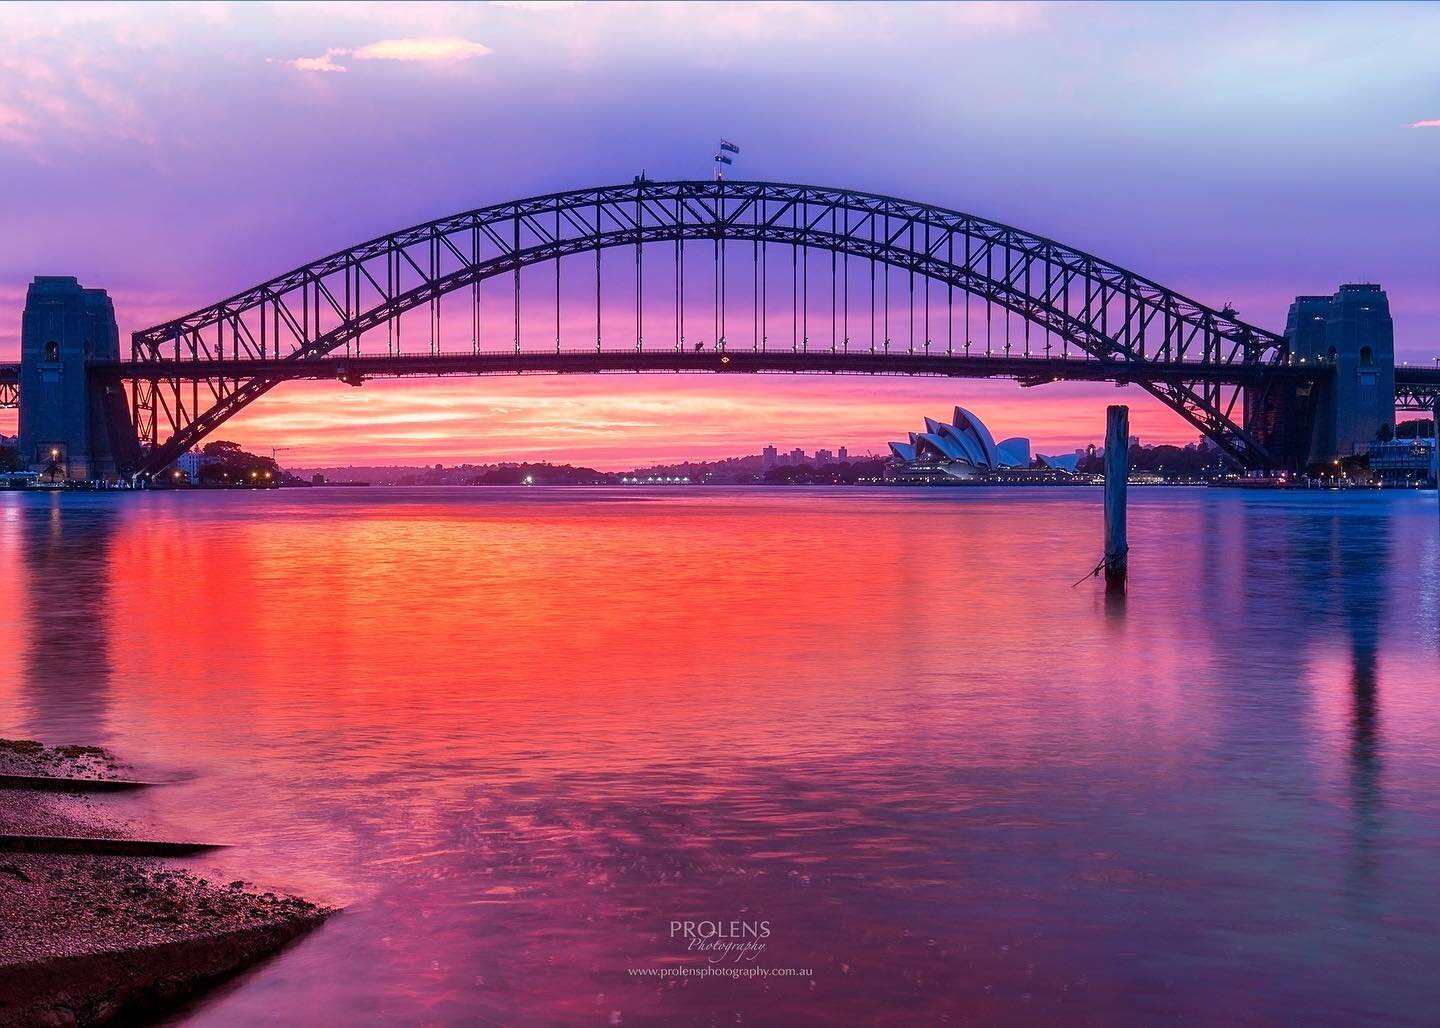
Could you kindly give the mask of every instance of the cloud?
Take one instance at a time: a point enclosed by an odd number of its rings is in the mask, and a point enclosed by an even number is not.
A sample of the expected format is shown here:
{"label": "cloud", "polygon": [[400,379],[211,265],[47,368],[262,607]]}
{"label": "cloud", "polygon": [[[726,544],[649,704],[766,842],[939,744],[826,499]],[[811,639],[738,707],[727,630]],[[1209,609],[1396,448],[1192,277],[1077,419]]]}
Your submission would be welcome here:
{"label": "cloud", "polygon": [[[149,142],[151,130],[133,95],[133,89],[125,73],[124,58],[101,47],[99,51],[57,46],[52,36],[17,34],[8,40],[0,30],[0,124],[0,142],[27,145],[39,138],[101,131],[110,136]],[[116,51],[123,48],[116,35],[116,44]]]}
{"label": "cloud", "polygon": [[27,117],[18,109],[0,104],[0,139],[10,138],[13,134],[17,134],[27,125]]}
{"label": "cloud", "polygon": [[349,69],[333,62],[332,57],[345,51],[332,50],[319,57],[311,58],[299,58],[292,61],[278,61],[270,59],[273,63],[284,63],[302,71],[325,72],[344,72]]}
{"label": "cloud", "polygon": [[1411,123],[1409,127],[1414,128],[1440,128],[1440,119],[1432,119],[1430,120],[1422,120]]}
{"label": "cloud", "polygon": [[480,43],[457,37],[419,37],[383,40],[349,51],[355,58],[363,60],[438,61],[463,60],[486,55],[492,52],[490,48]]}
{"label": "cloud", "polygon": [[573,0],[491,0],[491,6],[519,10],[553,12],[566,10],[578,6]]}
{"label": "cloud", "polygon": [[319,57],[304,57],[290,60],[273,58],[267,59],[272,63],[284,64],[301,71],[314,72],[346,72],[348,67],[334,59],[346,57],[356,60],[381,60],[415,62],[456,62],[491,54],[491,48],[479,42],[457,37],[439,36],[385,39],[362,46],[351,48],[329,48]]}
{"label": "cloud", "polygon": [[1000,31],[1016,31],[1036,27],[1042,23],[1045,3],[1017,1],[1018,2],[981,2],[953,5],[946,8],[946,12],[952,24],[959,28],[977,32]]}

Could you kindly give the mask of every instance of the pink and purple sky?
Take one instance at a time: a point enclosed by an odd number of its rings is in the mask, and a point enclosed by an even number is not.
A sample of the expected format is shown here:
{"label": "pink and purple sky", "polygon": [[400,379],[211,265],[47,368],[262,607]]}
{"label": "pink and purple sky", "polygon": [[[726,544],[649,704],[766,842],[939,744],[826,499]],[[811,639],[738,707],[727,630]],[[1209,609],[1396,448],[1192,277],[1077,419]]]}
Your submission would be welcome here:
{"label": "pink and purple sky", "polygon": [[[1378,281],[1389,290],[1401,359],[1429,364],[1440,351],[1440,6],[1424,4],[1229,5],[935,4],[614,5],[515,2],[482,4],[3,4],[0,23],[0,359],[15,359],[25,284],[36,274],[69,274],[112,292],[124,334],[182,313],[346,245],[444,214],[530,194],[628,180],[643,168],[652,178],[708,177],[717,137],[743,145],[736,177],[847,186],[958,208],[1060,239],[1278,331],[1294,294],[1331,291],[1343,281]],[[510,456],[618,467],[666,459],[756,452],[765,444],[875,449],[958,402],[976,410],[1000,436],[1029,435],[1039,451],[1063,451],[1096,439],[1106,403],[1124,398],[1145,441],[1191,441],[1195,433],[1139,390],[1067,385],[1025,391],[1008,382],[654,377],[483,379],[281,386],[218,433],[257,450],[289,445],[289,465],[454,462]]]}

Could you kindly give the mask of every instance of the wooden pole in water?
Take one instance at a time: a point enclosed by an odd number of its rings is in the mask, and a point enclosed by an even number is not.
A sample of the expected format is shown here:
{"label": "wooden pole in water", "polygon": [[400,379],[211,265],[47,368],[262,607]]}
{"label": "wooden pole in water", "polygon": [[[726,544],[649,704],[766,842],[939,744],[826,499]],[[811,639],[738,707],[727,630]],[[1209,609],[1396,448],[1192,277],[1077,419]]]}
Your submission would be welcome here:
{"label": "wooden pole in water", "polygon": [[1104,569],[1107,591],[1123,592],[1126,584],[1128,547],[1126,525],[1126,512],[1129,432],[1128,427],[1128,405],[1110,405],[1107,411],[1107,428],[1104,458],[1104,518],[1105,538]]}

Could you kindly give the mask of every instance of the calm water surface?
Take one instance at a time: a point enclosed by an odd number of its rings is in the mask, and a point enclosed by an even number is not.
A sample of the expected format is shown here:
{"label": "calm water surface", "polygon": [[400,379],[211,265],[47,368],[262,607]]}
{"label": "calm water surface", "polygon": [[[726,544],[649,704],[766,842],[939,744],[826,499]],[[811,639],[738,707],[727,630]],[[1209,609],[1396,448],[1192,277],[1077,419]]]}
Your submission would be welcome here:
{"label": "calm water surface", "polygon": [[[102,744],[182,783],[116,802],[164,832],[237,844],[197,866],[212,879],[243,878],[346,905],[346,912],[298,946],[187,1014],[193,1024],[655,1024],[1433,1023],[1440,1006],[1435,940],[1440,918],[1440,520],[1434,493],[1250,495],[1204,490],[1131,491],[1132,585],[1127,601],[1108,604],[1094,581],[1070,587],[1100,556],[1098,490],[806,491],[371,490],[0,497],[0,734]],[[766,950],[742,966],[806,971],[790,978],[659,978],[635,972],[703,966],[668,930],[671,920],[768,921]]]}

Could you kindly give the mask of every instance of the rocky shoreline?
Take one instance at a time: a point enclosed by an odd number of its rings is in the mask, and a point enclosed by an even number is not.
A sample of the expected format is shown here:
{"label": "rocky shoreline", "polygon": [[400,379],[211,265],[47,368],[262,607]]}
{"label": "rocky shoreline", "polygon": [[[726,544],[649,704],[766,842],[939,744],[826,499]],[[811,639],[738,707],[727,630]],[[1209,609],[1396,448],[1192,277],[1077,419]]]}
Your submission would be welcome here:
{"label": "rocky shoreline", "polygon": [[[323,922],[335,910],[295,897],[257,891],[247,882],[213,883],[156,858],[77,852],[16,851],[0,852],[0,1028],[24,1025],[96,1025],[122,1018],[130,1022],[160,1015],[209,986],[270,955]],[[70,840],[135,839],[134,828],[107,815],[103,802],[89,795],[30,788],[0,787],[0,836],[30,839],[63,836]],[[110,753],[93,747],[48,748],[30,740],[0,740],[0,774],[113,782],[122,777],[123,766]]]}

